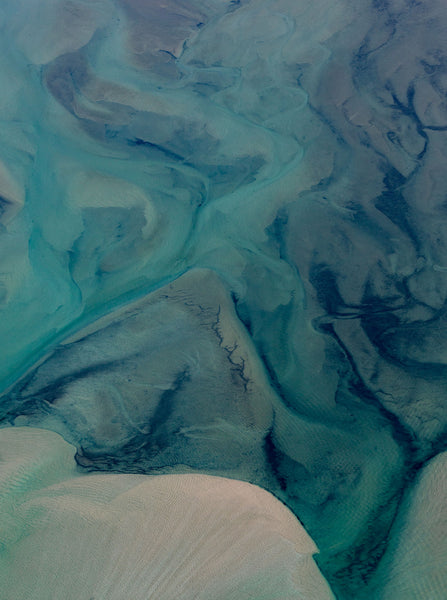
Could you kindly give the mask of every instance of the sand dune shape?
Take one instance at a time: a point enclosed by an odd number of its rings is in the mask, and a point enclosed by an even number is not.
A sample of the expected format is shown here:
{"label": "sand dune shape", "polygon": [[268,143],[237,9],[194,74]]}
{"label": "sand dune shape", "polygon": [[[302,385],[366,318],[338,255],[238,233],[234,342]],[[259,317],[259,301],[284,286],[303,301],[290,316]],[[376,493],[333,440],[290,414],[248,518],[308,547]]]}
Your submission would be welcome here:
{"label": "sand dune shape", "polygon": [[0,489],[2,518],[3,559],[0,563],[0,582],[3,600],[123,600],[172,599],[255,600],[324,600],[334,598],[312,557],[317,548],[300,523],[284,505],[267,492],[256,486],[235,480],[196,474],[155,476],[119,474],[80,474],[73,459],[74,449],[55,433],[31,428],[8,428],[0,431],[0,455],[4,466]]}

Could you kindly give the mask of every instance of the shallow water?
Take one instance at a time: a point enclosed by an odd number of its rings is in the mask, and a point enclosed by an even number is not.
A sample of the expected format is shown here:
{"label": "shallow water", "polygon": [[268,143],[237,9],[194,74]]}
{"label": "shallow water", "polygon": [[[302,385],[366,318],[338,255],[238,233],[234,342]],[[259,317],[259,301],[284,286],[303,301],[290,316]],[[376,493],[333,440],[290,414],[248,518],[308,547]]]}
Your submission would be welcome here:
{"label": "shallow water", "polygon": [[[339,599],[388,598],[402,547],[398,544],[420,470],[447,445],[445,300],[447,291],[446,178],[447,10],[443,2],[318,0],[177,1],[121,0],[5,0],[1,6],[0,67],[0,248],[1,416],[3,426],[29,426],[55,430],[77,448],[76,461],[84,471],[157,474],[199,472],[252,482],[274,493],[296,514],[321,551],[316,560]],[[426,598],[443,599],[447,569],[439,567],[440,584]]]}

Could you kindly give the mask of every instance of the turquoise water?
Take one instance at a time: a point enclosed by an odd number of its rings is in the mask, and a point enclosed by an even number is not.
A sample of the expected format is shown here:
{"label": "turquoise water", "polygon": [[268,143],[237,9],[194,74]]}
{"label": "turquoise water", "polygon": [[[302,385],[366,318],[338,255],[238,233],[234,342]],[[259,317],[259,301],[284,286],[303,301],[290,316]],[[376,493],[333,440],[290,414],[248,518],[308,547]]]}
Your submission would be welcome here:
{"label": "turquoise water", "polygon": [[[0,18],[0,333],[2,344],[0,367],[2,425],[51,429],[75,446],[79,470],[147,474],[207,473],[254,483],[275,494],[295,513],[319,548],[318,563],[338,599],[392,598],[382,588],[399,570],[393,562],[415,483],[426,462],[446,448],[446,249],[445,171],[447,12],[441,0],[425,3],[406,1],[204,0],[156,2],[139,0],[3,0]],[[426,592],[427,598],[444,599],[445,568],[439,568],[440,587]]]}

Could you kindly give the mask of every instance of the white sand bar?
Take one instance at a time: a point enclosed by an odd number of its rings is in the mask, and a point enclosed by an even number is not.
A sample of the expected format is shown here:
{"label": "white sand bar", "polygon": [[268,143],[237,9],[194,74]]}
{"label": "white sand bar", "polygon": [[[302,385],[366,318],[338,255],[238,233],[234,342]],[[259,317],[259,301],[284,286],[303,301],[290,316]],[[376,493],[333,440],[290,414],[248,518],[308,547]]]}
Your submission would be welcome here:
{"label": "white sand bar", "polygon": [[333,596],[312,557],[317,548],[300,523],[286,507],[269,493],[256,486],[241,481],[196,474],[149,476],[143,475],[79,474],[73,459],[74,449],[55,433],[31,428],[10,428],[0,430],[0,459],[2,463],[0,486],[2,557],[0,561],[0,583],[3,600],[170,600],[180,598],[184,600],[330,600]]}

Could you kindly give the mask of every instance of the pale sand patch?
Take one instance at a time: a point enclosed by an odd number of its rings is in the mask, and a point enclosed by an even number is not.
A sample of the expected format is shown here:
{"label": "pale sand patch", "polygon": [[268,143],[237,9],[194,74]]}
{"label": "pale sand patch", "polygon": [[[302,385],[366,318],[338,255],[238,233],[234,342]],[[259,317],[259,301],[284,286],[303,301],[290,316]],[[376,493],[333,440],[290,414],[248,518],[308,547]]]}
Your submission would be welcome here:
{"label": "pale sand patch", "polygon": [[[56,434],[43,430],[24,428],[0,429],[0,456],[5,465],[0,483],[0,504],[9,533],[1,536],[5,543],[0,569],[0,582],[3,600],[91,600],[157,599],[256,600],[322,600],[334,598],[312,558],[317,548],[300,523],[286,507],[269,493],[254,485],[235,480],[196,474],[152,476],[141,475],[79,474],[72,458],[75,450]],[[6,486],[5,479],[14,484]]]}
{"label": "pale sand patch", "polygon": [[439,454],[424,466],[414,484],[409,490],[401,505],[391,533],[390,543],[372,582],[373,597],[379,600],[445,600],[447,594],[447,451]]}

